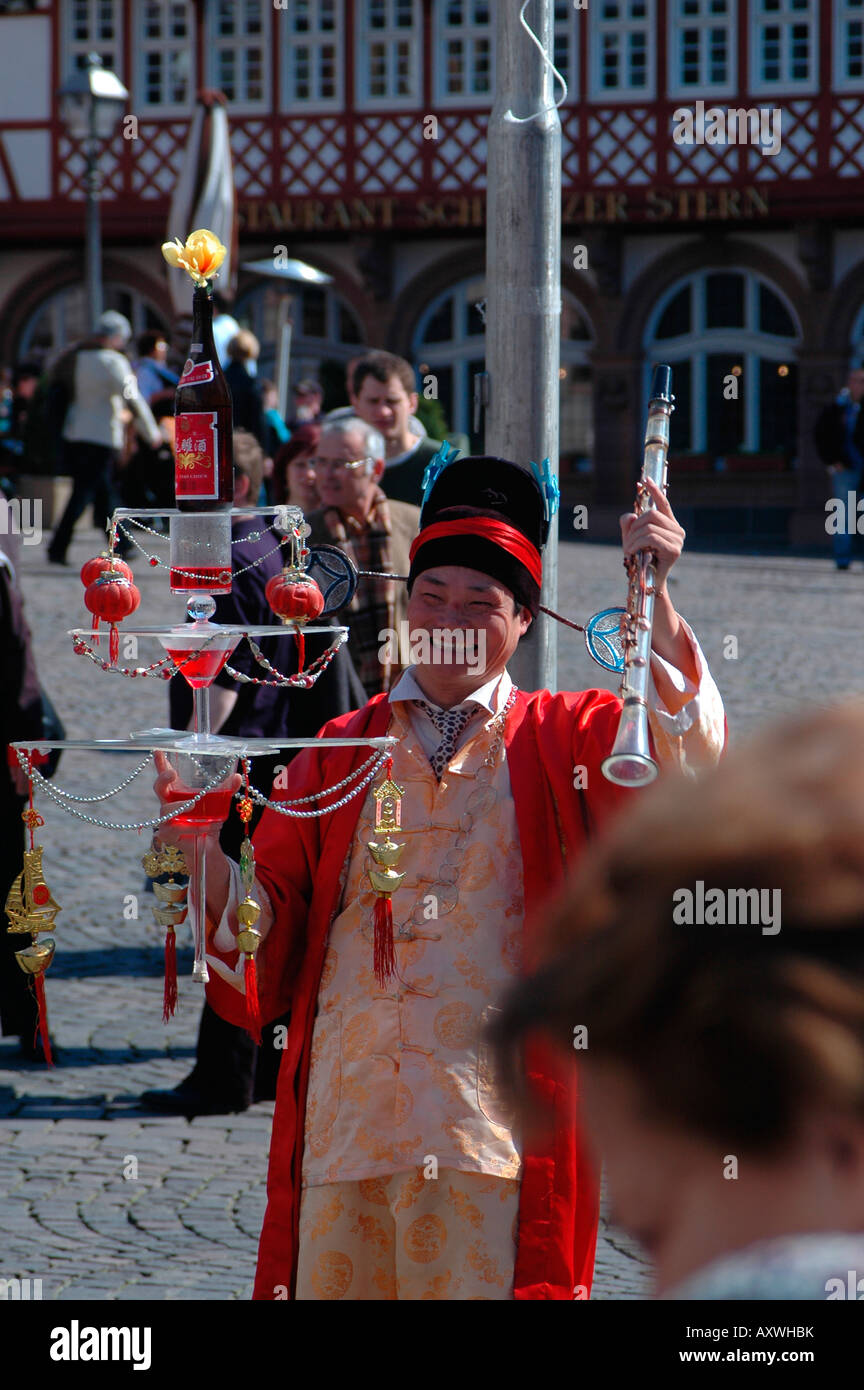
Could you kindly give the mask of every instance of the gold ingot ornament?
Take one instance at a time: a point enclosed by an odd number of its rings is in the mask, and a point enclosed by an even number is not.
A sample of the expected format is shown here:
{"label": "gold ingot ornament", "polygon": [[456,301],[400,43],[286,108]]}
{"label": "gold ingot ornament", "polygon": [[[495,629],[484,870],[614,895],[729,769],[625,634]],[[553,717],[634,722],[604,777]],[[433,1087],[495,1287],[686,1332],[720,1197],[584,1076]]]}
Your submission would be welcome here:
{"label": "gold ingot ornament", "polygon": [[47,938],[43,941],[14,953],[21,970],[30,975],[40,975],[51,965],[55,951],[55,941],[51,938]]}

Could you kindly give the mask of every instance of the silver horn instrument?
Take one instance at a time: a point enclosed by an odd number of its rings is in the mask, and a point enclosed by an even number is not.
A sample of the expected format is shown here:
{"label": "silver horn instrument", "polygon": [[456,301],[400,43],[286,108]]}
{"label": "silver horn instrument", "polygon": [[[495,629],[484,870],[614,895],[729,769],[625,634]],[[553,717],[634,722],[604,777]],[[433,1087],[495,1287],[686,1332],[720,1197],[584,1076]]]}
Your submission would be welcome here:
{"label": "silver horn instrument", "polygon": [[[624,649],[624,672],[619,690],[623,706],[613,749],[601,765],[604,776],[617,785],[636,787],[646,785],[655,779],[658,769],[650,754],[647,701],[654,608],[656,554],[647,549],[625,559],[628,576],[627,614],[622,618],[622,641]],[[671,393],[671,367],[661,364],[654,368],[645,439],[642,472],[638,485],[634,510],[639,516],[655,505],[645,485],[648,478],[665,492],[670,421],[674,398]]]}

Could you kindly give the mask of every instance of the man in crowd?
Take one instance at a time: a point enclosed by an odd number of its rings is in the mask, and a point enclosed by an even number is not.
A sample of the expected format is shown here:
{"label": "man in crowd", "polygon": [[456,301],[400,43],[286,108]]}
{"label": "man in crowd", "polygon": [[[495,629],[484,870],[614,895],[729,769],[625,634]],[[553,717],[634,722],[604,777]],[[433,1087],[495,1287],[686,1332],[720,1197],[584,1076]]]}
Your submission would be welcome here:
{"label": "man in crowd", "polygon": [[[528,471],[504,460],[467,458],[445,466],[428,496],[411,553],[408,613],[411,630],[429,641],[391,691],[322,730],[322,738],[396,736],[389,786],[374,785],[320,818],[289,819],[275,810],[265,811],[256,838],[256,900],[261,904],[259,974],[262,1016],[274,1017],[291,1003],[292,1021],[280,1078],[272,1142],[268,1208],[260,1247],[256,1297],[263,1299],[573,1299],[575,1286],[590,1287],[598,1208],[597,1183],[573,1123],[575,1098],[567,1078],[538,1051],[528,1056],[529,1071],[556,1108],[553,1137],[523,1138],[498,1092],[483,1032],[504,991],[534,958],[545,906],[600,824],[634,795],[605,781],[599,765],[614,743],[622,703],[607,691],[525,693],[514,689],[506,664],[539,611],[542,557],[552,511]],[[625,554],[651,548],[658,558],[649,717],[655,758],[689,772],[717,760],[725,738],[722,704],[695,637],[670,603],[666,582],[684,537],[661,490],[648,484],[656,508],[621,519]],[[242,1024],[247,1015],[235,937],[240,884],[237,868],[215,850],[208,857],[207,911],[211,922],[211,1001],[225,1017]],[[301,806],[345,781],[368,761],[369,749],[320,745],[295,759],[283,795]],[[368,878],[377,804],[404,794],[397,840],[404,844],[389,924]],[[447,659],[443,633],[463,635],[464,649]],[[175,776],[163,766],[155,788],[163,799]],[[478,666],[464,660],[470,635],[483,655]]]}
{"label": "man in crowd", "polygon": [[176,387],[179,379],[178,374],[167,367],[168,343],[162,334],[150,329],[139,335],[137,342],[138,359],[135,365],[135,372],[139,390],[144,400],[151,404],[154,397]]}
{"label": "man in crowd", "polygon": [[837,570],[848,570],[851,564],[857,513],[854,503],[850,514],[848,507],[849,494],[855,495],[860,487],[864,462],[864,414],[861,410],[861,401],[864,394],[864,368],[856,368],[849,373],[847,384],[833,403],[825,407],[818,418],[814,430],[814,438],[817,450],[830,475],[833,496],[843,503],[841,514],[847,523],[833,534],[833,550]]}
{"label": "man in crowd", "polygon": [[440,441],[415,434],[411,427],[411,418],[419,405],[413,368],[405,359],[384,351],[373,351],[360,358],[353,367],[351,403],[356,414],[381,433],[386,441],[386,470],[381,480],[382,489],[389,498],[419,506],[422,500],[422,481],[427,464],[440,448]]}
{"label": "man in crowd", "polygon": [[294,415],[288,423],[289,427],[292,432],[303,425],[319,423],[322,417],[323,390],[319,383],[309,377],[298,382],[294,389]]}
{"label": "man in crowd", "polygon": [[[324,423],[313,462],[322,506],[307,517],[311,530],[309,545],[326,544],[342,548],[358,570],[404,575],[408,573],[409,549],[419,522],[419,507],[387,498],[379,485],[385,470],[383,438],[375,429],[356,416]],[[386,691],[401,668],[398,634],[407,615],[405,585],[394,580],[361,578],[351,603],[336,616],[350,628],[348,648],[362,684],[369,696]]]}

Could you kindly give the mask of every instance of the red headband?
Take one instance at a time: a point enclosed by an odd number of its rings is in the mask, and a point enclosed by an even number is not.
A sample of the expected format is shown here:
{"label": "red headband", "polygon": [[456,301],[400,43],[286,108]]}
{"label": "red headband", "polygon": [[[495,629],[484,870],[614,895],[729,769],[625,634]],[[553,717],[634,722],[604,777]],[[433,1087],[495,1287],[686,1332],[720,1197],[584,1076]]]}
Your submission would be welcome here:
{"label": "red headband", "polygon": [[474,517],[433,523],[422,530],[413,541],[409,553],[409,560],[413,563],[416,553],[426,541],[457,536],[484,537],[507,552],[523,565],[538,586],[542,586],[542,561],[539,551],[521,532],[506,523],[487,517]]}

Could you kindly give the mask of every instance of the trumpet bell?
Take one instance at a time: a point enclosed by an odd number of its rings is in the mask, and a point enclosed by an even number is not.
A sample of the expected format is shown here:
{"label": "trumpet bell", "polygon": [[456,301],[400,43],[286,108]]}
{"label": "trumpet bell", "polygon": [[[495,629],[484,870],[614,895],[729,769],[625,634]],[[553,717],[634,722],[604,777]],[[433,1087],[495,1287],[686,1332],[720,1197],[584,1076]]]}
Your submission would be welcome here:
{"label": "trumpet bell", "polygon": [[650,754],[647,708],[643,700],[637,697],[629,697],[624,700],[617,736],[611,752],[602,762],[601,769],[606,779],[617,785],[628,787],[639,787],[647,785],[655,779],[658,771],[657,765]]}

